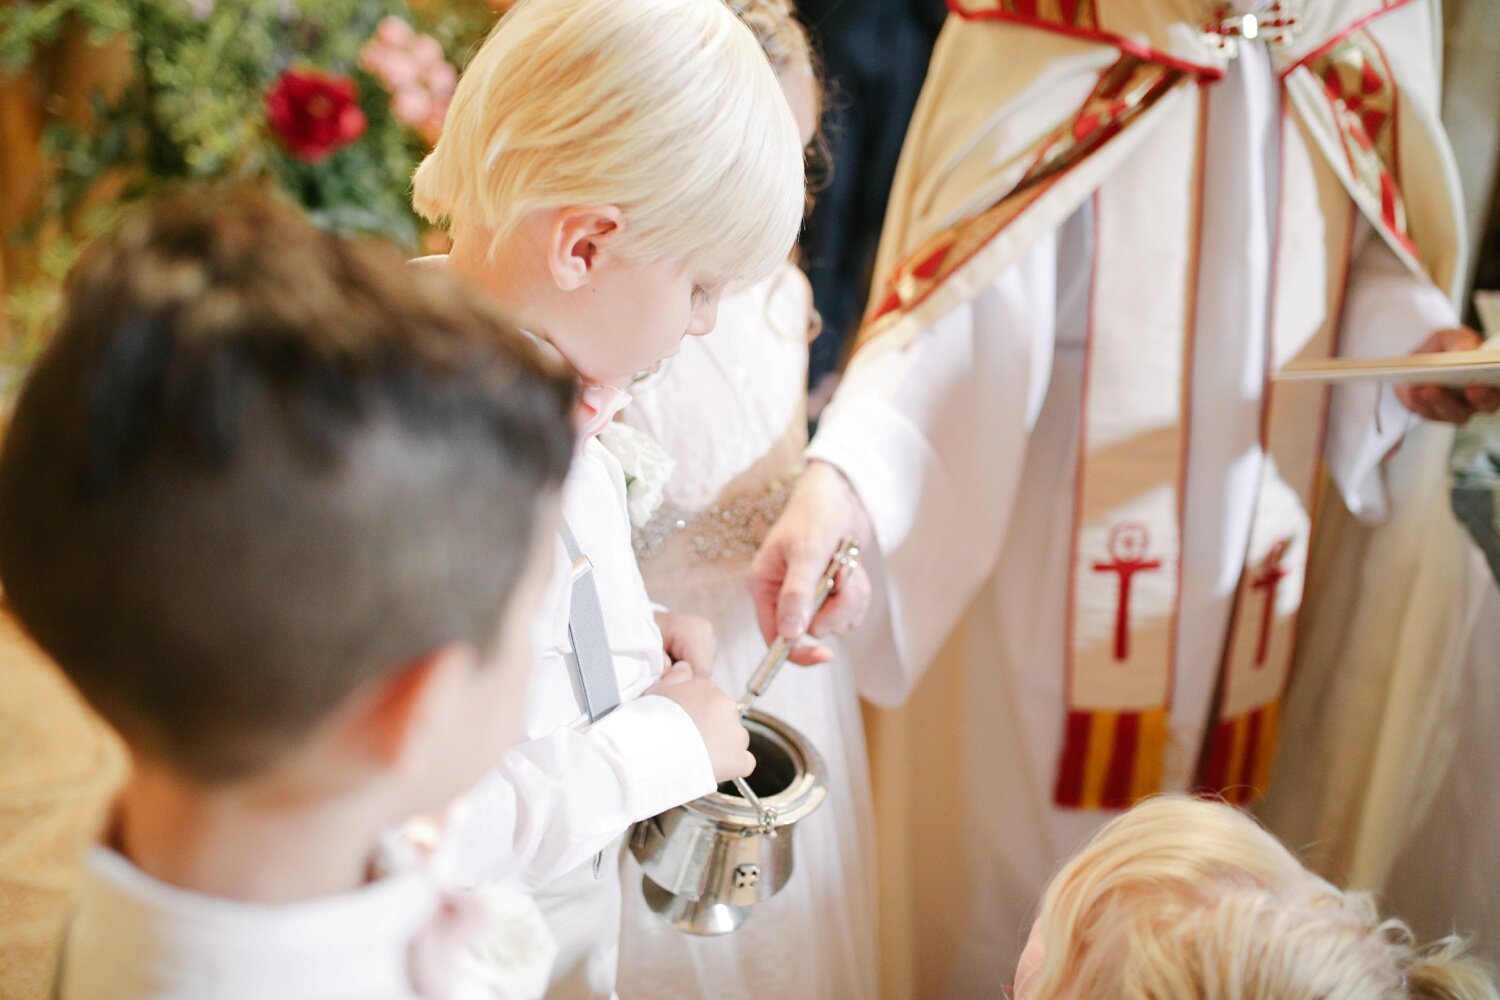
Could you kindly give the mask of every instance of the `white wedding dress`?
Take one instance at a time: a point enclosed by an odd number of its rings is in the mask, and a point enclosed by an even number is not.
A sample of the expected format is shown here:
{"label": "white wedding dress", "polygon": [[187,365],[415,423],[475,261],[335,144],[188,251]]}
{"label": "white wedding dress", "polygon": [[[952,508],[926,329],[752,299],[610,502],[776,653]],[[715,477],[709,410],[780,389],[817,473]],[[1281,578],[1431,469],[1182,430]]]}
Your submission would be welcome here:
{"label": "white wedding dress", "polygon": [[[789,263],[769,279],[722,300],[716,330],[705,338],[689,338],[660,374],[638,383],[624,422],[654,438],[677,463],[662,507],[636,541],[650,597],[672,611],[701,615],[713,623],[719,639],[715,681],[737,698],[765,651],[746,581],[750,559],[783,505],[806,443],[805,386],[811,295],[804,275]],[[757,707],[791,724],[811,741],[826,762],[829,796],[819,810],[796,826],[795,871],[779,895],[754,907],[740,930],[720,938],[699,938],[679,932],[646,908],[641,892],[639,867],[628,858],[618,993],[624,999],[710,998],[714,1000],[862,1000],[878,996],[872,815],[861,711],[850,666],[842,657],[821,668],[786,667]]]}

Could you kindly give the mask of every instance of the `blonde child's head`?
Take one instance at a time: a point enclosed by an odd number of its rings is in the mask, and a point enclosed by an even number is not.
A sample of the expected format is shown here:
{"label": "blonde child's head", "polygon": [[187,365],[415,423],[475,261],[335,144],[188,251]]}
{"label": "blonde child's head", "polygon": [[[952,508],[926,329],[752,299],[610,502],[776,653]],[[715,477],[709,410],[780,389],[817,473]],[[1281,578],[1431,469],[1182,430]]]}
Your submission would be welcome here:
{"label": "blonde child's head", "polygon": [[458,86],[439,143],[414,176],[414,206],[431,221],[445,220],[456,234],[479,228],[494,245],[531,212],[573,205],[619,205],[625,222],[616,250],[642,260],[687,259],[726,282],[764,277],[786,258],[800,226],[804,194],[802,150],[794,123],[763,51],[722,0],[522,0],[500,22],[468,66]]}
{"label": "blonde child's head", "polygon": [[1309,873],[1287,849],[1245,814],[1225,804],[1180,797],[1148,800],[1112,822],[1051,881],[1017,973],[1016,996],[1022,1000],[1336,1000],[1494,1000],[1499,995],[1486,970],[1462,956],[1463,944],[1452,938],[1418,949],[1404,923],[1380,919],[1368,895],[1342,891]]}
{"label": "blonde child's head", "polygon": [[721,0],[521,0],[497,26],[468,67],[458,86],[439,144],[415,174],[414,205],[431,220],[447,220],[454,243],[449,260],[456,271],[498,297],[525,328],[551,342],[586,383],[623,387],[679,350],[682,338],[712,330],[721,293],[731,282],[760,280],[786,259],[800,227],[805,195],[803,156],[796,123],[769,62],[751,32]]}

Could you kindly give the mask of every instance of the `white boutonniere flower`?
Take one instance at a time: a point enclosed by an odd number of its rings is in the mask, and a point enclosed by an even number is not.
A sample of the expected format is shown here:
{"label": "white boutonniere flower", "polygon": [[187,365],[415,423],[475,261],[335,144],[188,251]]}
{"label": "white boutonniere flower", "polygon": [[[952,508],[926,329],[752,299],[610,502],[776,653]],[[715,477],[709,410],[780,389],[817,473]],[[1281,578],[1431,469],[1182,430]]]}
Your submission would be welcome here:
{"label": "white boutonniere flower", "polygon": [[473,894],[482,924],[461,956],[448,1000],[540,1000],[546,993],[557,951],[556,943],[535,900],[516,889],[492,884],[480,887]]}
{"label": "white boutonniere flower", "polygon": [[645,528],[665,500],[665,490],[675,469],[675,460],[649,435],[619,422],[613,422],[598,435],[599,442],[619,461],[625,474],[629,519],[635,529]]}

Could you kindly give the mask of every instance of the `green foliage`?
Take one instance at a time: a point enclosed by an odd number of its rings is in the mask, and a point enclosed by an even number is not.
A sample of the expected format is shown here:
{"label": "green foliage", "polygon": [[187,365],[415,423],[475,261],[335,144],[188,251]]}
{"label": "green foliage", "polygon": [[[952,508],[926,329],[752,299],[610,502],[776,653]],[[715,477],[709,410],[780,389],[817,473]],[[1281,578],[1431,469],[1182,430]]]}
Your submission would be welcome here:
{"label": "green foliage", "polygon": [[[318,0],[294,4],[281,0],[224,0],[211,6],[202,0],[122,0],[141,72],[137,85],[118,108],[105,112],[100,132],[82,139],[53,137],[63,175],[58,178],[63,193],[107,169],[139,167],[141,180],[132,194],[144,194],[164,182],[272,178],[319,219],[341,231],[374,233],[413,248],[419,231],[405,199],[409,176],[424,149],[420,137],[390,116],[386,90],[358,67],[359,53],[383,17],[409,14],[400,0]],[[370,128],[360,140],[316,165],[300,162],[283,151],[266,125],[264,95],[281,73],[295,67],[354,77]]]}
{"label": "green foliage", "polygon": [[96,41],[129,29],[129,16],[124,5],[111,0],[12,0],[0,7],[0,73],[12,73],[22,68],[31,61],[37,49],[55,40],[71,19],[76,19],[87,27]]}
{"label": "green foliage", "polygon": [[[93,182],[110,171],[126,171],[133,179],[127,195],[142,196],[163,185],[196,180],[239,180],[268,178],[283,187],[318,219],[341,231],[372,233],[414,248],[420,229],[407,204],[408,179],[425,148],[422,138],[390,114],[390,96],[380,82],[359,67],[360,54],[382,19],[396,15],[435,35],[451,60],[465,58],[495,17],[481,0],[421,3],[419,15],[400,0],[24,0],[0,11],[0,64],[15,65],[30,57],[35,45],[53,37],[68,17],[78,17],[98,32],[127,32],[140,71],[130,89],[113,107],[96,107],[97,127],[84,134],[59,121],[47,128],[47,151],[58,170],[47,209],[64,214],[77,205]],[[348,76],[356,82],[369,129],[359,140],[315,165],[301,162],[282,149],[266,123],[265,94],[289,68]]]}
{"label": "green foliage", "polygon": [[[41,348],[55,320],[60,301],[63,280],[81,248],[73,238],[65,236],[49,242],[37,261],[38,272],[34,278],[10,290],[0,302],[0,312],[9,328],[9,336],[0,340],[0,402],[4,399],[9,381],[8,373],[19,372]],[[88,221],[94,230],[108,223],[106,218],[97,217]],[[94,213],[98,216],[112,213]]]}
{"label": "green foliage", "polygon": [[461,0],[457,2],[445,2],[441,0],[428,0],[414,5],[412,24],[419,30],[436,38],[455,67],[462,70],[497,21],[497,15],[484,0]]}
{"label": "green foliage", "polygon": [[[426,147],[418,133],[393,116],[384,84],[360,67],[360,55],[384,17],[399,17],[437,39],[449,61],[461,66],[496,18],[484,0],[299,0],[16,0],[0,2],[0,74],[24,67],[70,23],[82,23],[96,40],[124,33],[130,41],[137,72],[122,97],[108,106],[96,100],[92,125],[85,130],[54,118],[43,134],[44,155],[51,167],[42,218],[66,221],[71,235],[46,248],[38,280],[10,290],[1,306],[11,324],[10,344],[0,343],[0,367],[34,351],[56,297],[56,287],[77,246],[93,231],[100,215],[85,212],[102,177],[114,179],[123,205],[185,182],[246,181],[274,184],[306,209],[319,225],[338,232],[376,235],[414,251],[422,229],[408,202],[410,176]],[[368,127],[360,138],[315,164],[287,153],[268,124],[264,96],[285,71],[295,69],[347,76],[355,82]],[[35,232],[9,233],[10,240],[29,243]]]}

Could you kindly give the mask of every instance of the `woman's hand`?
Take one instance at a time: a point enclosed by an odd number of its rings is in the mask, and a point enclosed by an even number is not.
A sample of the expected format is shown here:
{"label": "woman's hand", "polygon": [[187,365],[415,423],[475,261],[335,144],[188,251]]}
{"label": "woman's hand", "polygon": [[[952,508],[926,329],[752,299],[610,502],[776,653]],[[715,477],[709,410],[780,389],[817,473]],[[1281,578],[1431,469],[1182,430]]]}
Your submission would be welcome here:
{"label": "woman's hand", "polygon": [[[846,632],[861,623],[870,604],[871,581],[861,565],[849,573],[815,617],[811,609],[817,584],[843,537],[853,536],[863,548],[872,544],[871,521],[850,484],[835,467],[815,460],[805,469],[783,513],[766,538],[751,565],[750,585],[763,635],[769,644],[779,635],[790,640],[807,635],[818,637]],[[819,645],[802,645],[793,650],[791,661],[807,666],[831,661],[834,652]]]}

